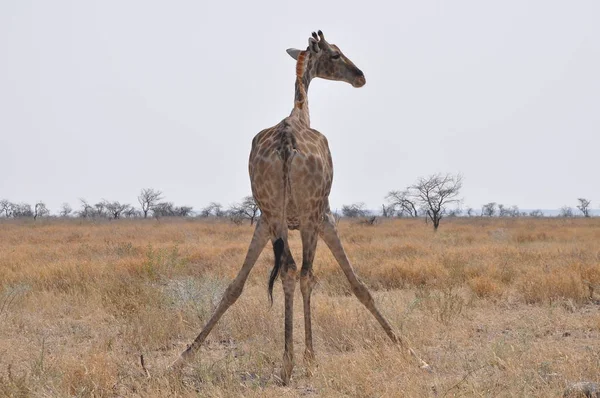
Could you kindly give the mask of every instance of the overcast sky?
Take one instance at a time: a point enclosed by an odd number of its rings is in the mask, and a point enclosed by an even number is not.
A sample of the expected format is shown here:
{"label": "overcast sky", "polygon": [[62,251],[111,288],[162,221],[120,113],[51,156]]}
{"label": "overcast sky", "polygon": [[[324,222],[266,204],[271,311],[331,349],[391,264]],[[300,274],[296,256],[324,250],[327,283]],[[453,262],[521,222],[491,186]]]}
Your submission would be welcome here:
{"label": "overcast sky", "polygon": [[554,208],[576,204],[577,196],[592,199],[593,207],[600,207],[600,1],[439,1],[239,1],[43,1],[3,0],[0,4],[0,197],[16,202],[44,200],[53,211],[66,201],[78,208],[78,198],[117,200],[134,204],[141,187],[161,189],[169,201],[199,209],[213,200],[228,205],[251,193],[247,165],[252,136],[287,116],[293,106],[294,62],[284,51],[290,47],[305,48],[311,31],[319,29],[365,72],[368,84],[358,90],[345,83],[314,80],[309,93],[312,126],[328,137],[336,171],[330,200],[334,209],[352,202],[365,202],[369,208],[379,208],[389,190],[404,188],[420,176],[438,172],[463,173],[465,206],[479,207],[491,201],[528,208]]}

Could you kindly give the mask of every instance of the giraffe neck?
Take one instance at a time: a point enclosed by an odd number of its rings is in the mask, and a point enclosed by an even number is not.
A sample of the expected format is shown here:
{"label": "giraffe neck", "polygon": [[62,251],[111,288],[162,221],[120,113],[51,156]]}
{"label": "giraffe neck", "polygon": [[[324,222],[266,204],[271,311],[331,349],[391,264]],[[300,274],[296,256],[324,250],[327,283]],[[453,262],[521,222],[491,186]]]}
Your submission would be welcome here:
{"label": "giraffe neck", "polygon": [[294,107],[292,115],[296,114],[301,120],[305,122],[307,126],[310,126],[310,120],[308,104],[308,88],[313,76],[311,72],[312,67],[310,57],[310,51],[302,51],[298,57],[296,68],[295,96]]}

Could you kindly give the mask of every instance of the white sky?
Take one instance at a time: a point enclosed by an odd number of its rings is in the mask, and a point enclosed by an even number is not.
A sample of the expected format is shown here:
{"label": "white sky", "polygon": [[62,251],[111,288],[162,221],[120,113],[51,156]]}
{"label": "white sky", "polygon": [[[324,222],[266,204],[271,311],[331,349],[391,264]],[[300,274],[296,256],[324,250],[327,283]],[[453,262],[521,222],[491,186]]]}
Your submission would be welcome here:
{"label": "white sky", "polygon": [[600,207],[598,154],[600,142],[600,1],[436,1],[236,1],[43,1],[3,0],[0,4],[0,196],[15,202],[44,200],[53,211],[66,201],[78,208],[78,197],[94,202],[103,198],[134,204],[141,187],[161,189],[169,200],[199,209],[214,200],[228,205],[250,193],[247,163],[252,136],[288,115],[293,105],[294,62],[284,51],[290,47],[305,48],[311,31],[319,29],[365,72],[368,84],[359,90],[343,83],[314,80],[309,91],[312,126],[328,136],[334,160],[335,176],[331,199],[333,208],[360,200],[376,210],[389,190],[404,188],[418,177],[437,172],[463,173],[465,206],[478,207],[491,201],[528,208],[557,208],[566,204],[574,206],[580,195],[592,199],[593,207]]}

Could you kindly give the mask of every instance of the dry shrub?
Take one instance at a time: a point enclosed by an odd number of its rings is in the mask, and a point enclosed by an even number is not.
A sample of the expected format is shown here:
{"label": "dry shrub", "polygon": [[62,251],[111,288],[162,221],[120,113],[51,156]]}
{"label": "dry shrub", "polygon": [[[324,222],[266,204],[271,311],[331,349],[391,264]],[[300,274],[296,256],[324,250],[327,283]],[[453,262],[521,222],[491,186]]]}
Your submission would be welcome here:
{"label": "dry shrub", "polygon": [[408,243],[403,243],[393,241],[383,250],[386,255],[392,258],[397,259],[405,258],[412,259],[416,258],[422,255],[425,251],[427,250],[423,248],[414,244]]}
{"label": "dry shrub", "polygon": [[448,273],[448,283],[455,286],[463,283],[467,278],[467,274],[468,270],[467,266],[467,262],[463,253],[459,252],[446,252],[442,254],[440,261]]}
{"label": "dry shrub", "polygon": [[503,292],[503,288],[494,280],[487,276],[481,275],[468,280],[467,283],[476,296],[480,298],[496,298],[501,296]]}
{"label": "dry shrub", "polygon": [[573,266],[577,271],[580,275],[583,282],[588,288],[589,294],[589,298],[593,298],[594,292],[596,291],[600,291],[600,264],[586,264],[578,263]]}
{"label": "dry shrub", "polygon": [[326,348],[335,352],[347,352],[372,346],[374,342],[379,342],[387,338],[376,321],[368,311],[355,297],[335,298],[319,297],[320,305],[312,309],[313,320],[313,337],[323,341]]}
{"label": "dry shrub", "polygon": [[539,241],[544,242],[550,240],[550,237],[546,234],[547,233],[542,231],[542,232],[533,233],[523,232],[518,233],[514,238],[515,242],[520,243],[528,243],[537,242]]}
{"label": "dry shrub", "polygon": [[328,300],[326,304],[320,306],[312,311],[319,337],[323,340],[328,348],[338,352],[354,351],[357,341],[350,336],[351,328],[358,325],[352,324],[353,318],[349,316],[349,312],[347,307],[340,306]]}
{"label": "dry shrub", "polygon": [[105,353],[95,352],[91,352],[74,358],[65,359],[62,365],[62,384],[64,389],[70,396],[109,397],[114,396],[113,387],[117,380],[117,369],[112,358],[109,358]]}
{"label": "dry shrub", "polygon": [[408,287],[429,286],[441,286],[448,278],[448,272],[438,264],[429,262],[425,263],[417,263],[413,261],[403,262],[391,265],[386,264],[380,268],[378,274],[374,275],[374,271],[370,272],[366,279],[369,285],[384,289],[396,289]]}
{"label": "dry shrub", "polygon": [[519,284],[519,291],[522,295],[525,302],[529,304],[551,303],[559,299],[570,299],[577,303],[583,303],[587,297],[586,288],[579,274],[572,268],[562,268],[553,270],[546,272],[541,272],[531,273],[521,280]]}
{"label": "dry shrub", "polygon": [[492,269],[494,277],[498,280],[507,285],[511,284],[517,276],[517,271],[515,266],[507,263],[503,263],[498,266]]}
{"label": "dry shrub", "polygon": [[106,280],[98,288],[104,308],[114,316],[127,319],[138,313],[144,308],[148,306],[157,307],[160,303],[161,296],[160,291],[144,283],[140,283],[132,277],[125,275],[117,275],[114,279]]}
{"label": "dry shrub", "polygon": [[457,293],[450,287],[440,291],[432,291],[424,289],[419,290],[416,296],[420,301],[424,309],[438,321],[445,325],[448,325],[456,319],[462,312],[465,305],[465,301],[460,294]]}
{"label": "dry shrub", "polygon": [[30,275],[30,280],[34,288],[49,291],[57,291],[71,294],[80,293],[85,293],[89,286],[90,278],[102,273],[103,270],[97,269],[90,272],[85,263],[77,261],[66,261],[62,262],[48,264],[43,268],[36,270],[36,275]]}

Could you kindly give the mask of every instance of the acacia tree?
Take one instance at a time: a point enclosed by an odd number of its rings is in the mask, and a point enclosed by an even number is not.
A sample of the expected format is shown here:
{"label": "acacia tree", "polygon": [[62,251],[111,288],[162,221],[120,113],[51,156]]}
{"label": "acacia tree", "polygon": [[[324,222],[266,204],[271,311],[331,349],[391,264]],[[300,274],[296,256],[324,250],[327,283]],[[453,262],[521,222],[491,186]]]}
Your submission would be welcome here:
{"label": "acacia tree", "polygon": [[213,216],[218,217],[222,217],[224,214],[223,208],[221,204],[216,202],[211,202],[210,204],[201,210],[200,215],[203,217],[208,217]]}
{"label": "acacia tree", "polygon": [[540,218],[544,216],[543,210],[537,209],[535,210],[530,211],[528,215],[531,217],[538,218]]}
{"label": "acacia tree", "polygon": [[245,218],[250,220],[250,225],[253,225],[255,221],[260,214],[260,210],[253,196],[246,196],[241,203],[232,205],[229,211],[230,218],[235,222],[236,219],[243,219]]}
{"label": "acacia tree", "polygon": [[132,206],[129,206],[125,211],[124,209],[123,215],[128,218],[133,218],[138,217],[142,214],[139,211]]}
{"label": "acacia tree", "polygon": [[88,203],[85,199],[81,198],[80,197],[81,209],[76,213],[82,218],[86,218],[93,217],[95,212],[94,207]]}
{"label": "acacia tree", "polygon": [[462,185],[462,176],[459,174],[448,174],[434,174],[427,177],[420,177],[416,183],[409,187],[412,196],[426,212],[426,216],[433,222],[434,231],[437,231],[440,222],[447,212],[447,205],[460,202],[459,196]]}
{"label": "acacia tree", "polygon": [[159,201],[163,199],[161,191],[150,188],[146,188],[141,190],[140,194],[138,197],[138,202],[140,203],[142,212],[143,212],[144,218],[147,218],[149,211],[155,206],[159,203]]}
{"label": "acacia tree", "polygon": [[361,202],[360,203],[356,203],[349,205],[343,205],[341,210],[344,217],[354,218],[361,217],[365,217],[368,215],[368,211],[365,208],[365,203]]}
{"label": "acacia tree", "polygon": [[102,200],[104,201],[99,202],[94,205],[95,209],[95,216],[102,217],[106,215],[106,205],[107,201],[106,200]]}
{"label": "acacia tree", "polygon": [[43,217],[49,215],[50,211],[48,210],[44,202],[38,201],[40,202],[35,203],[33,217],[35,221],[39,217]]}
{"label": "acacia tree", "polygon": [[12,216],[13,206],[13,205],[10,201],[6,199],[2,199],[1,201],[0,199],[0,214],[4,213],[5,217],[8,218]]}
{"label": "acacia tree", "polygon": [[391,217],[393,217],[395,213],[395,209],[393,205],[388,205],[382,204],[382,217],[386,218]]}
{"label": "acacia tree", "polygon": [[521,213],[519,209],[518,206],[514,205],[510,207],[506,206],[502,204],[498,204],[498,213],[499,217],[518,217],[522,214]]}
{"label": "acacia tree", "polygon": [[111,202],[104,200],[103,201],[103,207],[111,218],[115,219],[119,219],[120,218],[122,213],[128,210],[131,206],[128,204],[121,204],[120,202],[116,201]]}
{"label": "acacia tree", "polygon": [[591,201],[587,199],[583,198],[578,198],[579,205],[577,205],[577,207],[582,213],[584,217],[590,217],[589,211],[589,207],[591,203]]}
{"label": "acacia tree", "polygon": [[410,188],[403,191],[391,191],[387,194],[386,199],[391,207],[396,211],[399,216],[407,215],[411,217],[418,217],[417,204],[413,195]]}
{"label": "acacia tree", "polygon": [[561,208],[559,211],[559,216],[562,217],[573,217],[573,209],[566,205],[562,207]]}
{"label": "acacia tree", "polygon": [[193,207],[189,206],[175,206],[173,202],[159,202],[152,208],[153,216],[157,219],[161,217],[186,217],[192,214]]}
{"label": "acacia tree", "polygon": [[72,207],[66,202],[62,204],[61,207],[60,213],[59,213],[61,217],[67,217],[71,214],[72,210]]}
{"label": "acacia tree", "polygon": [[497,203],[495,202],[492,202],[485,204],[482,206],[482,210],[481,214],[482,216],[493,217],[496,213],[496,207]]}
{"label": "acacia tree", "polygon": [[21,203],[19,204],[12,204],[12,216],[16,218],[23,217],[33,217],[34,215],[31,205],[26,203]]}

